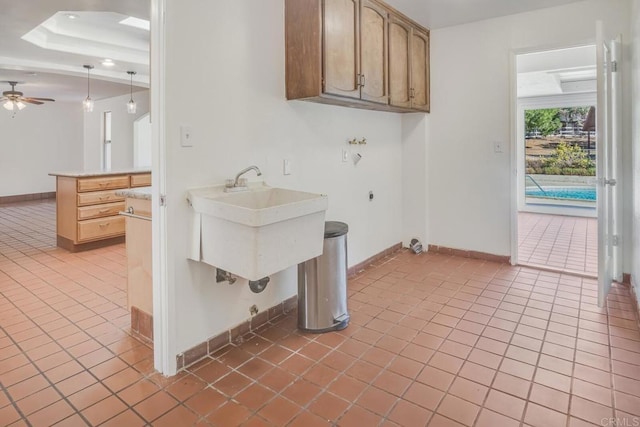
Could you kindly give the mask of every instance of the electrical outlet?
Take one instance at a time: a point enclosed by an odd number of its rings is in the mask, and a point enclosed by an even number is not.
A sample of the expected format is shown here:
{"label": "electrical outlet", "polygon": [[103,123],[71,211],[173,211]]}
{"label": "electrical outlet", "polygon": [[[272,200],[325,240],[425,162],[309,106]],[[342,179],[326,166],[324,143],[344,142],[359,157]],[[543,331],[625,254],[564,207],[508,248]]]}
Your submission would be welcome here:
{"label": "electrical outlet", "polygon": [[349,151],[346,149],[342,149],[342,162],[348,162],[349,158]]}

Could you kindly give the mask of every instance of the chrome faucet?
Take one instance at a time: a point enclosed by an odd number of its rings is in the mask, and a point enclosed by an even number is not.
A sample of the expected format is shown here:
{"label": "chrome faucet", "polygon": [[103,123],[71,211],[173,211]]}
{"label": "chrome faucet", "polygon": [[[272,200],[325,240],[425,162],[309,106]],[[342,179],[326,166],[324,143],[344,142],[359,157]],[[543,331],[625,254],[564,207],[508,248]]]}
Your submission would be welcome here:
{"label": "chrome faucet", "polygon": [[241,187],[241,185],[239,185],[239,180],[242,175],[252,170],[256,170],[257,176],[261,176],[262,174],[260,170],[257,166],[253,165],[246,168],[237,173],[237,174],[233,183],[233,187]]}

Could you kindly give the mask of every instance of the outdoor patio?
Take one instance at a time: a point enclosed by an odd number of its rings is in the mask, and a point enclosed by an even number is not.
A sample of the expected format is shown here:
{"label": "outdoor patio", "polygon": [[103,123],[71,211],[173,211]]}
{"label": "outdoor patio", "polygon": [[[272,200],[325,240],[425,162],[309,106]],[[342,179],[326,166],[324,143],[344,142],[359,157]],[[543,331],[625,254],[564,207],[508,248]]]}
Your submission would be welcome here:
{"label": "outdoor patio", "polygon": [[520,212],[518,212],[518,264],[552,268],[597,277],[597,218],[589,218]]}

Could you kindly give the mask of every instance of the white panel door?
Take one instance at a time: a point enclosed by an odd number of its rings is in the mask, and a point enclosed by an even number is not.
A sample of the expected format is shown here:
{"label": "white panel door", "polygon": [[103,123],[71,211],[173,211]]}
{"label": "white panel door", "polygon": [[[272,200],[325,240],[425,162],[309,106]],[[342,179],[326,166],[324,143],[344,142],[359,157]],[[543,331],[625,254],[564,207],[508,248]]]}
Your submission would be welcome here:
{"label": "white panel door", "polygon": [[620,225],[619,192],[619,166],[620,110],[618,106],[620,98],[620,82],[618,70],[619,60],[615,56],[618,49],[617,42],[606,40],[604,33],[602,22],[598,21],[596,25],[597,85],[597,119],[596,123],[597,141],[597,203],[598,225],[598,305],[603,308],[613,281],[619,278],[621,261],[619,235],[618,229]]}

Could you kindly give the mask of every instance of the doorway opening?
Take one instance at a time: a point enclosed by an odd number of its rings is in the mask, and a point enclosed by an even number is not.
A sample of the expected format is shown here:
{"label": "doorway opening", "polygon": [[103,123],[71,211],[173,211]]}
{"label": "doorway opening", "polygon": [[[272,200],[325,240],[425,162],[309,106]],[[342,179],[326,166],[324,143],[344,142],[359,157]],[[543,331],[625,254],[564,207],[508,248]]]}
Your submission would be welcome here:
{"label": "doorway opening", "polygon": [[598,240],[596,170],[597,159],[596,114],[597,94],[596,71],[596,45],[563,48],[516,55],[517,85],[516,119],[517,139],[516,161],[517,175],[517,264],[597,278],[598,272]]}

